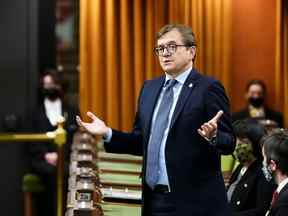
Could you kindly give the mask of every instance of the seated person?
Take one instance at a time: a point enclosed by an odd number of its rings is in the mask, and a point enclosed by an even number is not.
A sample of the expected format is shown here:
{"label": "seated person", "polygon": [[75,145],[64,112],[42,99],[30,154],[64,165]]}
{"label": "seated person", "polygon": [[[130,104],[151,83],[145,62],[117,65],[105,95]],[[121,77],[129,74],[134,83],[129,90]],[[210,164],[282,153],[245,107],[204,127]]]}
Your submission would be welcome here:
{"label": "seated person", "polygon": [[246,91],[246,98],[248,102],[248,103],[247,107],[246,107],[240,111],[232,114],[232,121],[240,120],[248,118],[268,119],[273,121],[276,122],[278,127],[283,127],[283,117],[281,113],[273,111],[274,110],[269,109],[265,103],[266,91],[266,86],[264,82],[260,80],[252,80],[247,84]]}
{"label": "seated person", "polygon": [[227,190],[227,197],[234,216],[263,216],[269,207],[275,185],[265,179],[262,170],[262,159],[261,148],[259,143],[261,138],[266,134],[265,128],[254,120],[249,120],[245,120],[234,122],[233,126],[235,134],[237,138],[236,146],[234,154],[239,163],[239,164],[231,176]]}
{"label": "seated person", "polygon": [[[49,131],[54,131],[57,127],[57,120],[61,115],[66,119],[64,127],[67,131],[67,142],[64,146],[64,159],[68,160],[70,147],[69,145],[72,141],[72,137],[73,133],[77,128],[75,117],[78,113],[79,110],[65,103],[63,92],[62,81],[57,71],[51,70],[46,70],[41,77],[41,85],[40,90],[41,98],[38,105],[33,113],[32,126],[33,126],[32,131],[38,133],[43,133]],[[56,195],[57,185],[56,179],[57,161],[58,157],[56,144],[51,142],[43,142],[39,143],[30,143],[30,149],[32,172],[38,175],[44,185],[45,189],[44,193],[35,195],[36,196],[36,211],[40,212],[36,215],[47,216],[53,216],[56,212]],[[63,184],[67,183],[66,179]],[[66,190],[66,186],[62,189]],[[65,193],[64,198],[67,197]]]}
{"label": "seated person", "polygon": [[264,159],[263,164],[263,172],[267,180],[270,181],[274,180],[278,186],[276,190],[274,191],[270,209],[266,215],[271,216],[288,216],[288,131],[280,130],[268,136],[263,140],[263,144],[262,151]]}

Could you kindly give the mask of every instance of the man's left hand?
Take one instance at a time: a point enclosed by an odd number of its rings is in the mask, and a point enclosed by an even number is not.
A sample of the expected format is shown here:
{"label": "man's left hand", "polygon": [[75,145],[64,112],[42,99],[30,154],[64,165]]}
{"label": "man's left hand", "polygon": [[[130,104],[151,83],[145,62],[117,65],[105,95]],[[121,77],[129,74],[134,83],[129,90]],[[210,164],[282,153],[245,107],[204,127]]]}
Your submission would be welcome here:
{"label": "man's left hand", "polygon": [[211,120],[207,122],[202,125],[201,126],[201,130],[200,128],[197,130],[200,135],[204,138],[209,141],[214,137],[216,137],[217,131],[217,124],[219,120],[223,113],[223,112],[221,109]]}

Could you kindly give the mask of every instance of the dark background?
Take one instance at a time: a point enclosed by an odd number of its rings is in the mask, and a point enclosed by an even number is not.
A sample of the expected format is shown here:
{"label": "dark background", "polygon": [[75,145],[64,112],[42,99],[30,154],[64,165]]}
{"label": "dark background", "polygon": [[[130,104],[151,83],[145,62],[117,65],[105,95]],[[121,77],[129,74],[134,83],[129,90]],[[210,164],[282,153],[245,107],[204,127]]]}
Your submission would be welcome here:
{"label": "dark background", "polygon": [[[1,0],[0,3],[0,98],[0,133],[7,132],[21,132],[26,131],[29,127],[30,123],[29,119],[32,114],[32,110],[36,103],[39,74],[40,70],[46,67],[55,67],[55,0]],[[1,192],[0,201],[1,215],[6,216],[18,216],[23,215],[23,194],[21,188],[22,176],[29,171],[29,162],[27,158],[26,143],[0,143],[0,161],[1,179],[0,177]]]}

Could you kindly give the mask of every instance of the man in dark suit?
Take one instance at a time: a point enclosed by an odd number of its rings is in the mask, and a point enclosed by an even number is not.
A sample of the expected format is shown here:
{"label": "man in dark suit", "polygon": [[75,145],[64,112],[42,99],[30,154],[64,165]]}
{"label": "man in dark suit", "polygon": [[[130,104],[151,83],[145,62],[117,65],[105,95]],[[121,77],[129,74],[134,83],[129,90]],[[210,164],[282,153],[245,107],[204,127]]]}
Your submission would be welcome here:
{"label": "man in dark suit", "polygon": [[196,45],[193,32],[189,27],[181,25],[165,25],[157,35],[157,45],[154,50],[159,59],[160,64],[165,74],[158,78],[145,82],[140,93],[133,132],[125,133],[110,129],[105,123],[88,111],[87,115],[92,119],[92,123],[84,123],[77,117],[78,124],[94,134],[103,135],[105,143],[105,149],[109,152],[143,155],[142,181],[143,185],[143,204],[142,215],[165,216],[193,215],[202,216],[224,216],[229,215],[225,188],[220,166],[220,154],[231,154],[235,146],[235,140],[230,122],[229,103],[222,85],[217,81],[202,75],[192,66],[196,55]]}
{"label": "man in dark suit", "polygon": [[[67,141],[64,147],[64,159],[68,161],[70,146],[71,141],[72,143],[72,136],[78,127],[74,117],[79,113],[77,108],[69,105],[64,102],[63,94],[62,81],[56,70],[49,69],[42,74],[40,83],[40,100],[38,106],[34,109],[32,120],[33,132],[42,133],[49,131],[54,131],[57,127],[57,119],[62,115],[65,119],[64,127],[67,131]],[[45,188],[44,192],[36,195],[36,206],[38,214],[50,216],[56,215],[56,181],[57,161],[58,157],[56,144],[49,142],[45,142],[41,143],[31,143],[29,148],[31,159],[32,172],[38,175]]]}
{"label": "man in dark suit", "polygon": [[263,172],[267,180],[271,181],[273,178],[278,186],[276,190],[273,195],[270,209],[266,215],[271,216],[288,216],[288,131],[280,130],[268,136],[264,139],[262,151],[264,159],[263,164]]}
{"label": "man in dark suit", "polygon": [[246,89],[246,95],[245,97],[248,102],[248,106],[241,110],[232,114],[232,121],[241,120],[248,118],[264,119],[268,119],[273,121],[278,124],[276,125],[279,127],[283,127],[283,116],[281,113],[271,110],[265,103],[266,92],[267,92],[265,83],[263,81],[259,80],[252,80],[247,84]]}

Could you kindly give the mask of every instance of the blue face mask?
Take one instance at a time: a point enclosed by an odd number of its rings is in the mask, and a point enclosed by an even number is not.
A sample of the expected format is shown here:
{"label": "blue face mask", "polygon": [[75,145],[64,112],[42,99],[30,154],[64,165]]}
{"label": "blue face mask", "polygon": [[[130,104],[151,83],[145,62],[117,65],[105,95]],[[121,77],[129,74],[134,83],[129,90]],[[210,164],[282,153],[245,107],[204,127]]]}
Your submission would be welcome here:
{"label": "blue face mask", "polygon": [[262,162],[263,166],[262,167],[262,171],[267,181],[270,182],[273,178],[273,173],[270,167],[269,168],[266,161],[264,161]]}

